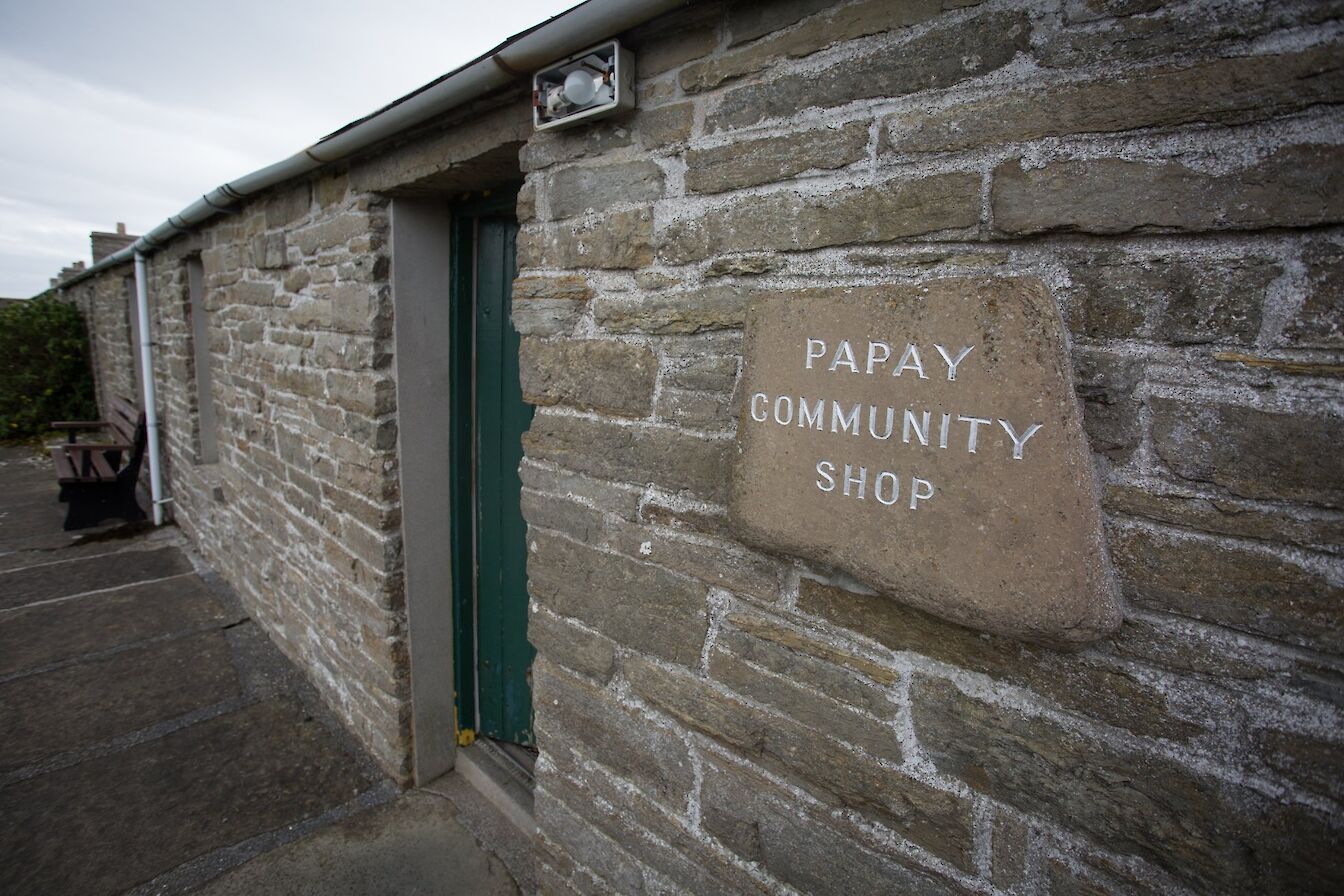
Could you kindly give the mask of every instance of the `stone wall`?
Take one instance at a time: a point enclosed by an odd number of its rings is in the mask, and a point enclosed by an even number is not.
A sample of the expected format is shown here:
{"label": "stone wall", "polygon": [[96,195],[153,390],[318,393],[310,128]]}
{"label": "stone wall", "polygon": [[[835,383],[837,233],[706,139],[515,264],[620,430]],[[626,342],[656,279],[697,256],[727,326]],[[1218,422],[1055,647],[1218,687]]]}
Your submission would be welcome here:
{"label": "stone wall", "polygon": [[133,277],[132,264],[119,265],[63,291],[65,299],[74,301],[84,315],[89,335],[90,357],[95,379],[96,398],[100,409],[107,410],[113,397],[123,397],[138,405],[142,404],[135,374],[136,359],[132,339],[130,315],[135,313],[134,296],[126,278]]}
{"label": "stone wall", "polygon": [[[1341,388],[1344,129],[1339,8],[1314,2],[793,2],[696,5],[625,36],[637,54],[639,107],[630,119],[534,136],[524,149],[523,232],[514,298],[526,395],[538,406],[523,461],[540,761],[536,812],[548,856],[544,889],[556,892],[1328,892],[1341,888],[1344,518]],[[831,571],[749,549],[733,538],[725,512],[738,411],[743,308],[752,295],[1004,275],[1039,277],[1051,288],[1071,333],[1071,358],[1106,514],[1109,550],[1128,605],[1120,634],[1070,654],[961,629],[867,592]]]}

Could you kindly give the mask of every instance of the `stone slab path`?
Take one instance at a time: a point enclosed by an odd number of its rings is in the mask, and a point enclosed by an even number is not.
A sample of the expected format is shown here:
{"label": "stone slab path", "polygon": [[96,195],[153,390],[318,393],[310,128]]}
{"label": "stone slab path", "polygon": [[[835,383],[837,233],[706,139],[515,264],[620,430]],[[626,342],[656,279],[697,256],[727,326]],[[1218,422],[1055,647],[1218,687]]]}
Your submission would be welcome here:
{"label": "stone slab path", "polygon": [[[78,533],[62,532],[63,513],[50,465],[27,448],[0,448],[0,845],[0,893],[95,896],[102,894],[511,893],[531,889],[525,851],[503,841],[517,836],[467,789],[403,792],[369,760],[217,578],[193,562],[176,530],[111,525]],[[480,848],[482,836],[512,861]]]}

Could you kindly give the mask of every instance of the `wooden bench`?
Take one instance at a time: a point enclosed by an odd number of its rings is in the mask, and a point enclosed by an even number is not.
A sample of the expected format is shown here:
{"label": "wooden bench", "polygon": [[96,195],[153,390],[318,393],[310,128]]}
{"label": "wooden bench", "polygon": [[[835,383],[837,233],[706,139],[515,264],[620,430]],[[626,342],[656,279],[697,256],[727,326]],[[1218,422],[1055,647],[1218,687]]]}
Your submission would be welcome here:
{"label": "wooden bench", "polygon": [[[68,442],[50,448],[60,487],[60,501],[68,504],[65,531],[94,526],[109,517],[117,517],[130,521],[144,520],[146,515],[139,505],[136,496],[139,473],[147,442],[145,416],[135,405],[122,398],[114,398],[110,419],[103,421],[55,421],[50,428],[68,432]],[[76,442],[79,431],[101,430],[107,434],[109,440],[100,442]]]}

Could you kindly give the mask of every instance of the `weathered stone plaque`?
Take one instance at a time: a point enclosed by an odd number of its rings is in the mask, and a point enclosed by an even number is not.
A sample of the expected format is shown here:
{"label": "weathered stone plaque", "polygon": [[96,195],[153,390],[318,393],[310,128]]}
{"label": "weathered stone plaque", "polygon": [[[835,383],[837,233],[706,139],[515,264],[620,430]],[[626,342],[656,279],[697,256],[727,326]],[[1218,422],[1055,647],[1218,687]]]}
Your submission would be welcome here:
{"label": "weathered stone plaque", "polygon": [[735,529],[751,544],[830,565],[889,596],[963,625],[1031,640],[1066,643],[1094,640],[1119,626],[1119,605],[1105,556],[1091,462],[1064,352],[1061,320],[1044,284],[1034,278],[945,279],[924,284],[845,288],[758,298],[748,308],[743,401],[730,511]]}

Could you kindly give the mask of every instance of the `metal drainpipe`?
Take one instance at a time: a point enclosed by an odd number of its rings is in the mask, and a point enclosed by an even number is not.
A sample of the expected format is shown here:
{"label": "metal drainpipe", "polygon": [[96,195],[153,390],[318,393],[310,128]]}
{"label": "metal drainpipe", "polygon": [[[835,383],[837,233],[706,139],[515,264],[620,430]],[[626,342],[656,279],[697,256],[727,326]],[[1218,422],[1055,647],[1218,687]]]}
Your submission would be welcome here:
{"label": "metal drainpipe", "polygon": [[151,496],[153,508],[153,524],[158,526],[163,524],[163,505],[157,417],[153,373],[147,289],[146,261],[143,253],[136,250],[134,258],[137,310],[140,338],[140,361],[143,390],[142,399],[146,417],[147,452],[149,461]]}

